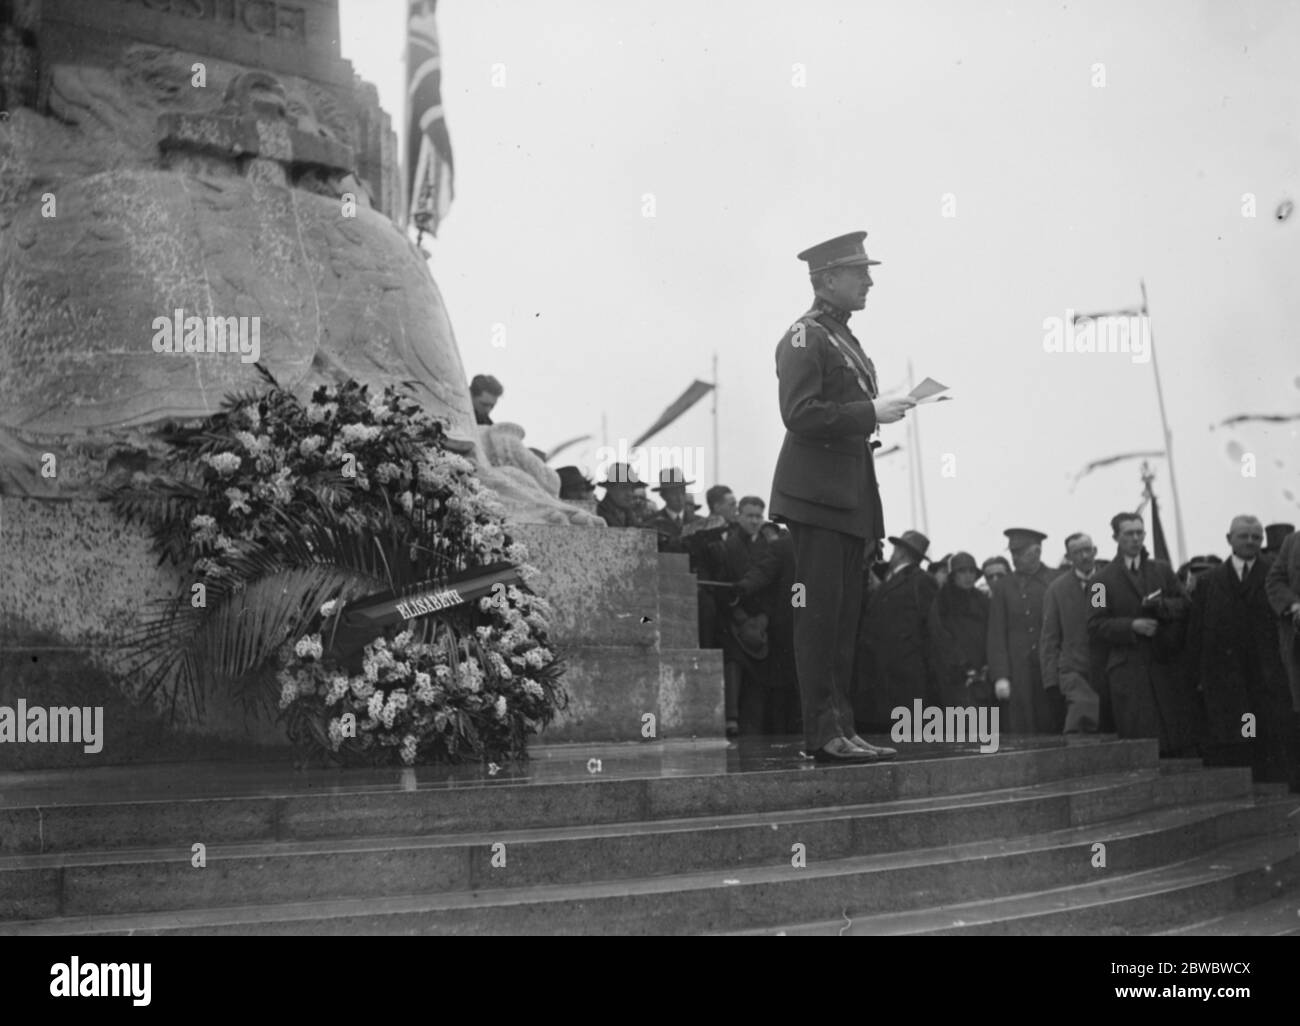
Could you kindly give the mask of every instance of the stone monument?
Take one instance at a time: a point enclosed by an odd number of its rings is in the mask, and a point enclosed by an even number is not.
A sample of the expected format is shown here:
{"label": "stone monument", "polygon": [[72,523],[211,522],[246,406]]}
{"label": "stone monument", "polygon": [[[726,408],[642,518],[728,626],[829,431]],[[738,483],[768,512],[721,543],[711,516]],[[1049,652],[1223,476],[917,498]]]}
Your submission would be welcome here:
{"label": "stone monument", "polygon": [[[379,107],[377,93],[340,58],[337,0],[11,0],[0,4],[0,373],[0,678],[0,698],[34,671],[12,653],[60,653],[91,673],[146,598],[171,592],[179,582],[151,559],[145,537],[110,518],[102,490],[149,466],[164,448],[158,436],[166,424],[214,414],[227,394],[264,387],[254,362],[303,396],[320,383],[354,378],[375,386],[407,382],[427,411],[446,420],[451,436],[502,500],[512,525],[602,526],[600,519],[558,499],[558,479],[526,449],[516,425],[477,428],[452,327],[424,257],[402,230],[402,189],[390,119]],[[190,352],[171,332],[195,317],[206,327],[206,346]],[[218,715],[207,725],[238,736]]]}

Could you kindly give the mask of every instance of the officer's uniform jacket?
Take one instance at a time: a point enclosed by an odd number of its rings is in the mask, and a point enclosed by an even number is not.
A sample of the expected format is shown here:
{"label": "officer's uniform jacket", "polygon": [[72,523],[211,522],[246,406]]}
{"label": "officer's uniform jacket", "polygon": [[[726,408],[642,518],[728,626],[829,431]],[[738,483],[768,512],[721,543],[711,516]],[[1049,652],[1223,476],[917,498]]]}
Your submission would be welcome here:
{"label": "officer's uniform jacket", "polygon": [[[842,532],[871,542],[885,538],[883,515],[869,438],[878,425],[872,400],[878,395],[874,368],[847,326],[847,313],[820,299],[783,336],[775,351],[781,415],[787,431],[776,465],[769,514],[773,520],[808,524]],[[868,370],[864,376],[844,351],[855,350]]]}

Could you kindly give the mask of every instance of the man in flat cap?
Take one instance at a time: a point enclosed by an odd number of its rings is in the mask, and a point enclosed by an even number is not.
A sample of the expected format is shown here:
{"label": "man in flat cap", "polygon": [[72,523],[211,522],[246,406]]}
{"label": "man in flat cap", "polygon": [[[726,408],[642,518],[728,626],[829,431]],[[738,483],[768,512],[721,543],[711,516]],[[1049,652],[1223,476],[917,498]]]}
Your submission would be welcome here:
{"label": "man in flat cap", "polygon": [[1137,512],[1121,512],[1110,520],[1117,547],[1117,557],[1097,573],[1091,586],[1089,634],[1107,647],[1106,672],[1116,730],[1121,738],[1158,738],[1162,757],[1195,755],[1202,716],[1198,702],[1183,672],[1182,658],[1190,601],[1171,566],[1146,554],[1144,520]]}
{"label": "man in flat cap", "polygon": [[875,555],[885,531],[869,436],[882,424],[898,422],[915,403],[911,398],[880,398],[873,364],[847,326],[852,312],[863,309],[872,280],[863,243],[867,233],[857,231],[809,248],[797,256],[807,264],[815,295],[814,305],[787,330],[775,350],[780,412],[787,430],[775,471],[770,509],[771,519],[789,524],[801,593],[793,596],[796,661],[801,690],[806,751],[820,761],[872,761],[895,753],[890,749],[873,746],[856,734],[851,696],[854,656],[863,585],[862,568]]}
{"label": "man in flat cap", "polygon": [[1065,706],[1059,687],[1045,687],[1039,651],[1044,613],[1045,593],[1057,574],[1041,562],[1041,544],[1047,535],[1025,527],[1004,530],[1012,557],[1013,571],[994,585],[991,592],[988,641],[989,672],[995,683],[995,696],[1004,706],[1009,731],[1014,734],[1061,734],[1064,726]]}

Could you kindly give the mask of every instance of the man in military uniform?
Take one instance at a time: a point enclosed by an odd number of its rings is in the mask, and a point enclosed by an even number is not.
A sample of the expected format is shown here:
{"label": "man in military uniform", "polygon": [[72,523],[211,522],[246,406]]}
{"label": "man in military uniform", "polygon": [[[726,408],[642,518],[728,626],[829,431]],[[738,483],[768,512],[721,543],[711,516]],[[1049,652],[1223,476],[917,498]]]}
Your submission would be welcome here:
{"label": "man in military uniform", "polygon": [[665,505],[652,516],[646,526],[654,528],[658,535],[658,551],[681,553],[687,551],[681,541],[683,528],[695,519],[694,511],[686,507],[687,487],[695,482],[685,480],[683,471],[676,467],[660,470],[660,484],[653,491],[659,493]]}
{"label": "man in military uniform", "polygon": [[896,754],[893,749],[872,746],[856,733],[851,695],[856,638],[863,586],[862,567],[877,552],[885,533],[873,455],[867,439],[882,424],[897,422],[916,403],[909,397],[879,399],[874,367],[847,326],[852,312],[863,309],[872,280],[864,247],[865,232],[854,232],[807,249],[797,257],[807,263],[815,294],[814,305],[786,331],[775,351],[781,416],[787,430],[775,470],[770,508],[772,519],[790,525],[798,582],[803,585],[803,602],[794,604],[795,653],[802,698],[806,751],[819,761],[872,761]]}
{"label": "man in military uniform", "polygon": [[1013,528],[1005,530],[1014,568],[1012,573],[992,586],[989,618],[988,651],[989,671],[995,683],[995,695],[1003,706],[1000,721],[1008,723],[1006,729],[1015,734],[1062,734],[1065,717],[1065,703],[1058,686],[1044,687],[1039,649],[1044,615],[1045,592],[1058,573],[1041,563],[1041,543],[1047,535],[1032,529]]}

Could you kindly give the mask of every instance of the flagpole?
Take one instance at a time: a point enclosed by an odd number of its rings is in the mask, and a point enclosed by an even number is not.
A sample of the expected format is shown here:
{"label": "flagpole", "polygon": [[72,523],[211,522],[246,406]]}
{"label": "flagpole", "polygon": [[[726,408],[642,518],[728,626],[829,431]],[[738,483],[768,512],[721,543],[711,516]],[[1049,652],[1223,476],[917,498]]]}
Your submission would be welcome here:
{"label": "flagpole", "polygon": [[1180,566],[1186,559],[1182,511],[1176,479],[1176,474],[1171,432],[1168,423],[1157,359],[1146,288],[1144,279],[1139,279],[1143,302],[1143,313],[1145,317],[1148,335],[1148,341],[1155,382],[1169,468],[1171,495],[1174,509],[1178,551],[1177,561]]}
{"label": "flagpole", "polygon": [[[909,494],[911,515],[910,520],[914,529],[917,524],[917,496],[915,466],[916,440],[914,436],[914,419],[908,418],[906,424],[906,431],[908,458]],[[909,392],[914,388],[914,380],[912,364],[909,359],[907,384]]]}
{"label": "flagpole", "polygon": [[719,462],[719,437],[717,400],[718,390],[718,364],[716,350],[712,356],[712,421],[713,443],[713,482],[716,486],[720,481]]}

